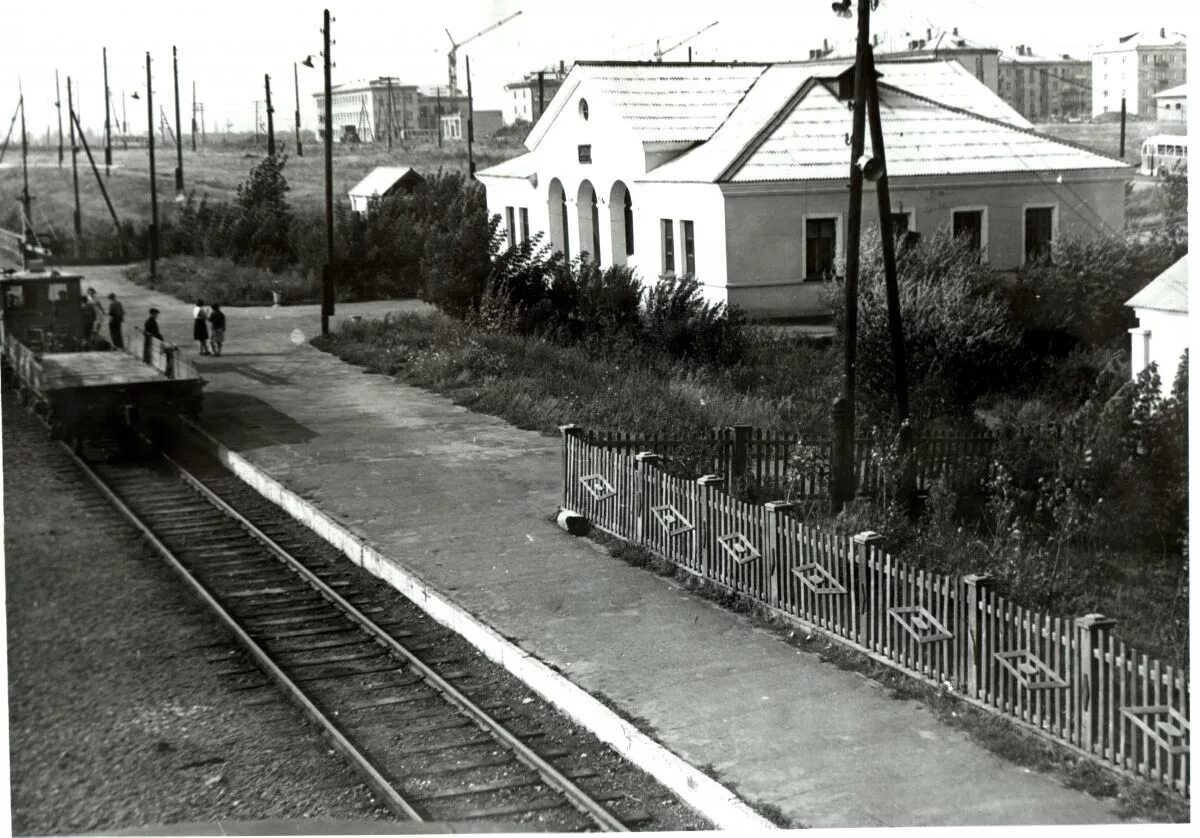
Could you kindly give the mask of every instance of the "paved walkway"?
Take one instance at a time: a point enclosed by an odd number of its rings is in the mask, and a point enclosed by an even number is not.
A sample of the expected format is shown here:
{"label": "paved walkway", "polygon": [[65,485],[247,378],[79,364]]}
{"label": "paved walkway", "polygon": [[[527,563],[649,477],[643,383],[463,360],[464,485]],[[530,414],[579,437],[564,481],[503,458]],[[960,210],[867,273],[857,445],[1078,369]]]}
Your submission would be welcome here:
{"label": "paved walkway", "polygon": [[[880,685],[792,648],[744,618],[691,596],[672,581],[628,566],[556,528],[550,520],[560,498],[560,441],[460,408],[443,398],[361,371],[292,338],[294,328],[310,336],[319,326],[316,306],[278,309],[228,309],[227,356],[198,361],[208,384],[202,425],[224,444],[361,535],[527,651],[557,668],[578,685],[651,724],[658,740],[694,766],[710,765],[748,801],[774,804],[797,823],[815,827],[1116,823],[1111,801],[1099,801],[992,755],[912,700],[892,700]],[[113,268],[85,272],[99,292],[118,291],[133,322],[151,305],[161,308],[165,335],[190,337],[190,306],[130,285]],[[416,303],[340,305],[339,317],[419,307]]]}

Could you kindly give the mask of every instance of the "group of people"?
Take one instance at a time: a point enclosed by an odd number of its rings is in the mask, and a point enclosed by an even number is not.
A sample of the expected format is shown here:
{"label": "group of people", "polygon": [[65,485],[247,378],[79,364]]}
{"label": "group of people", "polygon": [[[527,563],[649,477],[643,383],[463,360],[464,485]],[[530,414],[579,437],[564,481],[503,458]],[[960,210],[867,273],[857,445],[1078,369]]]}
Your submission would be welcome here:
{"label": "group of people", "polygon": [[[124,307],[113,292],[109,294],[107,309],[94,288],[88,288],[82,305],[85,335],[103,336],[106,317],[109,341],[115,349],[124,349],[122,329],[125,317]],[[201,355],[221,356],[223,348],[226,322],[219,303],[207,307],[202,300],[197,300],[193,313],[193,337],[199,344]],[[143,327],[145,333],[160,340],[164,340],[157,318],[160,312],[157,308],[151,307]]]}

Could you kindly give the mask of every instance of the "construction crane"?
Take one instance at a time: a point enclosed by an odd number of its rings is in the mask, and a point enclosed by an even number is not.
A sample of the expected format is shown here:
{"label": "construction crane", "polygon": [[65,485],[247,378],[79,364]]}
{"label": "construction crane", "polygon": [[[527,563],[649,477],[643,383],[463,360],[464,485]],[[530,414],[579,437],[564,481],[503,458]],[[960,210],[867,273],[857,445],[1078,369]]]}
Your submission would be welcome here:
{"label": "construction crane", "polygon": [[448,53],[449,94],[454,96],[457,91],[457,50],[461,47],[521,15],[523,11],[517,11],[511,15],[491,25],[460,42],[456,42],[447,28],[445,31],[452,45]]}
{"label": "construction crane", "polygon": [[665,55],[690,41],[714,26],[718,25],[719,21],[713,21],[713,22],[688,36],[671,46],[665,49],[661,49],[661,40],[656,39],[655,60],[660,63]]}

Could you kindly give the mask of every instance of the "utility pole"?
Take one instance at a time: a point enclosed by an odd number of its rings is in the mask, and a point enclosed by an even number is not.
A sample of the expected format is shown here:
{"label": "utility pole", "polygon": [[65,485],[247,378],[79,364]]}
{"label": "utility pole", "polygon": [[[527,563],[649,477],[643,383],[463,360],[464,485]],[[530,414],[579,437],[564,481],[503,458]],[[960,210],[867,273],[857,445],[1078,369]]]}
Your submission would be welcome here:
{"label": "utility pole", "polygon": [[79,130],[79,134],[81,142],[115,227],[122,261],[126,259],[126,245],[124,235],[118,217],[99,172],[83,132],[82,126],[78,124],[78,116],[72,112],[69,117]]}
{"label": "utility pole", "polygon": [[915,473],[912,455],[912,429],[909,422],[909,396],[904,342],[898,286],[898,277],[892,224],[889,181],[887,173],[880,107],[874,60],[873,50],[869,45],[867,51],[868,117],[872,146],[879,174],[876,184],[882,252],[884,263],[889,329],[892,354],[899,432],[899,451],[902,473],[900,495],[904,506],[911,512],[916,498]]}
{"label": "utility pole", "polygon": [[275,141],[273,123],[273,110],[271,98],[270,78],[268,74],[264,74],[266,104],[267,129],[268,151],[268,155],[273,157],[275,154]]}
{"label": "utility pole", "polygon": [[296,139],[297,157],[303,157],[302,141],[301,136],[301,122],[299,102],[298,81],[298,65],[294,61],[295,108],[295,123]]}
{"label": "utility pole", "polygon": [[536,122],[544,111],[544,71],[538,71],[538,109],[533,121]]}
{"label": "utility pole", "polygon": [[394,130],[393,125],[393,109],[392,80],[390,75],[387,80],[387,94],[388,98],[387,105],[387,129],[388,151],[392,152],[392,143]]}
{"label": "utility pole", "polygon": [[[74,231],[74,256],[78,259],[80,255],[80,246],[82,234],[82,225],[77,164],[77,158],[78,146],[76,142],[74,119],[70,125],[70,133],[73,185],[74,203],[73,223]],[[67,80],[68,96],[68,104],[69,114],[74,115],[72,85],[72,80],[69,75]],[[82,133],[82,126],[79,131]]]}
{"label": "utility pole", "polygon": [[436,128],[438,147],[440,150],[442,146],[442,135],[441,122],[442,110],[440,86],[437,89],[437,107]]}
{"label": "utility pole", "polygon": [[110,93],[108,81],[107,62],[107,50],[105,46],[103,49],[103,66],[105,101],[105,175],[109,178],[112,159],[111,127],[110,110]]}
{"label": "utility pole", "polygon": [[255,111],[254,134],[254,140],[255,146],[257,149],[260,130],[261,122],[259,104],[260,106],[260,100],[255,100]]}
{"label": "utility pole", "polygon": [[152,219],[149,232],[149,242],[150,278],[152,282],[157,278],[158,240],[158,213],[154,148],[153,137],[153,104],[150,54],[147,50],[146,57],[147,117],[148,121],[148,145],[150,180]]}
{"label": "utility pole", "polygon": [[64,158],[64,148],[62,124],[61,111],[61,95],[59,77],[59,72],[56,68],[56,97],[55,106],[58,113],[58,164],[60,169],[62,167]]}
{"label": "utility pole", "polygon": [[473,155],[473,98],[469,55],[466,59],[467,90],[468,106],[467,135],[468,161],[468,175],[471,180],[475,175],[475,165]]}
{"label": "utility pole", "polygon": [[[867,78],[867,52],[870,42],[869,14],[872,0],[858,0],[858,25],[855,66],[850,169],[850,190],[847,227],[844,294],[845,319],[843,393],[834,403],[832,413],[833,436],[830,495],[832,513],[837,514],[854,495],[854,453],[858,282],[861,229],[863,174],[858,162],[863,155],[866,114]],[[842,9],[848,14],[850,0],[843,0]]]}
{"label": "utility pole", "polygon": [[28,256],[34,240],[34,234],[32,224],[31,196],[29,192],[28,169],[27,163],[28,147],[24,101],[20,78],[18,78],[19,92],[19,105],[21,116],[21,131],[23,182],[22,200],[23,210],[22,228],[23,232],[22,259],[23,268],[28,269]]}
{"label": "utility pole", "polygon": [[126,107],[125,92],[123,89],[122,94],[122,133],[123,147],[126,151],[128,148],[128,125],[126,115]]}
{"label": "utility pole", "polygon": [[322,335],[329,334],[329,318],[334,314],[336,290],[335,285],[335,254],[333,202],[332,164],[333,125],[332,121],[331,44],[330,30],[331,20],[329,9],[324,9],[323,39],[325,115],[325,198],[326,220],[327,260],[323,277],[322,294],[321,329]]}
{"label": "utility pole", "polygon": [[175,186],[177,194],[184,192],[184,179],[181,126],[179,81],[177,51],[175,46],[173,46],[174,101],[175,109],[175,139],[177,151],[177,164],[175,172]]}
{"label": "utility pole", "polygon": [[198,130],[196,114],[197,114],[196,99],[196,92],[195,83],[193,80],[192,85],[192,107],[191,130],[191,143],[193,154],[197,149],[197,136]]}
{"label": "utility pole", "polygon": [[1125,155],[1126,118],[1126,98],[1122,95],[1121,104],[1120,129],[1119,152],[1119,157],[1123,159]]}

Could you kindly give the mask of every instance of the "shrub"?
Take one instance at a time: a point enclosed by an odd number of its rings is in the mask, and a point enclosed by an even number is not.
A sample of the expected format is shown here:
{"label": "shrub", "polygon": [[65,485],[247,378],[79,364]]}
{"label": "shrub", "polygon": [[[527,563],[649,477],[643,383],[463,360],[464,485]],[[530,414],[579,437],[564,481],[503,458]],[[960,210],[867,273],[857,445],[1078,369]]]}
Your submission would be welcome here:
{"label": "shrub", "polygon": [[413,209],[416,216],[422,219],[423,249],[420,264],[424,279],[422,297],[447,313],[461,319],[478,304],[487,285],[492,269],[491,258],[500,241],[499,217],[488,218],[484,189],[456,171],[431,177],[414,194]]}
{"label": "shrub", "polygon": [[[990,289],[991,274],[965,242],[954,238],[944,229],[918,244],[905,248],[898,256],[898,282],[907,374],[910,385],[910,416],[918,426],[933,418],[965,415],[978,397],[1021,378],[1020,336],[1010,321],[1005,303]],[[877,233],[864,235],[859,291],[857,377],[868,422],[891,426],[894,401],[894,372],[882,256]],[[829,285],[827,299],[844,339],[845,310],[842,280]]]}
{"label": "shrub", "polygon": [[689,276],[681,277],[662,277],[646,294],[641,330],[641,343],[650,350],[663,352],[678,359],[721,365],[733,363],[744,356],[746,349],[745,318],[737,308],[704,300],[698,281]]}
{"label": "shrub", "polygon": [[235,262],[251,264],[274,271],[278,271],[295,260],[289,240],[292,213],[285,197],[289,187],[283,173],[287,154],[267,155],[251,171],[247,179],[238,186],[229,238],[230,254]]}

